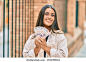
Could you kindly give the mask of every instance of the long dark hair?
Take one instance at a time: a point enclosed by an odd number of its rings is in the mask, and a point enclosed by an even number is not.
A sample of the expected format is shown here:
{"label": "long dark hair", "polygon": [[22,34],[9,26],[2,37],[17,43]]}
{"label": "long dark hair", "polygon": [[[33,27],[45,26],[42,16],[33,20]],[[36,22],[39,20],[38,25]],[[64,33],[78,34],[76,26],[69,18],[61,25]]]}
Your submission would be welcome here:
{"label": "long dark hair", "polygon": [[52,8],[54,10],[55,14],[55,19],[52,25],[50,26],[54,33],[54,30],[60,30],[57,22],[57,16],[56,11],[54,7],[55,6],[49,5],[45,5],[40,11],[39,15],[37,20],[36,27],[39,26],[43,26],[43,21],[45,10],[48,8]]}

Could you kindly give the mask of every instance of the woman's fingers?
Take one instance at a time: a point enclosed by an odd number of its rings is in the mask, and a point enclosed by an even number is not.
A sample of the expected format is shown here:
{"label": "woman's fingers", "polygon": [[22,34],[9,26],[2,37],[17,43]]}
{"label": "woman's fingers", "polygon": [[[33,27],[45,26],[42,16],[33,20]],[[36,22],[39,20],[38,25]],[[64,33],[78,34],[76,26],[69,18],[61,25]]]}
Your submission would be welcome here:
{"label": "woman's fingers", "polygon": [[36,37],[35,42],[36,46],[40,46],[41,45],[41,41],[38,39],[41,37]]}
{"label": "woman's fingers", "polygon": [[40,38],[41,37],[37,37],[36,40],[36,42],[41,43]]}
{"label": "woman's fingers", "polygon": [[37,38],[36,36],[35,43],[36,47],[42,47],[46,46],[46,42],[45,38],[38,36]]}
{"label": "woman's fingers", "polygon": [[45,38],[41,37],[40,36],[40,40],[42,43],[46,43],[46,42]]}

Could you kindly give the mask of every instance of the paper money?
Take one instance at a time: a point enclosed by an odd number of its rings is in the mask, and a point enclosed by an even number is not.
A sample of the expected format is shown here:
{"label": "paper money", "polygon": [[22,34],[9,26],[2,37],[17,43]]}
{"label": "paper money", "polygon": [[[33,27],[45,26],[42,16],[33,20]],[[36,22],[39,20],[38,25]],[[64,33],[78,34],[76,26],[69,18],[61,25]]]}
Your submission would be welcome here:
{"label": "paper money", "polygon": [[35,35],[38,36],[38,35],[42,37],[46,37],[45,38],[50,34],[49,30],[44,27],[40,26],[38,26],[34,28]]}

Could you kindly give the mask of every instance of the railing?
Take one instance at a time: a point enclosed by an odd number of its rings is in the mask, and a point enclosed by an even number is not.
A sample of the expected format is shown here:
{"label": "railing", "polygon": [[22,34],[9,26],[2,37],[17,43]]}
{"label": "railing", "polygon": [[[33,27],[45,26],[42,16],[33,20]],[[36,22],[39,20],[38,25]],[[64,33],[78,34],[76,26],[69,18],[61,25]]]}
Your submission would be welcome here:
{"label": "railing", "polygon": [[[24,45],[28,38],[31,33],[32,33],[34,25],[33,26],[34,22],[34,0],[14,0],[16,1],[10,0],[10,3],[9,0],[8,1],[8,34],[7,39],[8,37],[7,46],[7,57],[23,57],[22,53]],[[5,48],[6,50],[5,45],[5,10],[6,12],[5,7],[5,0],[3,2],[3,57],[6,57],[5,52]]]}

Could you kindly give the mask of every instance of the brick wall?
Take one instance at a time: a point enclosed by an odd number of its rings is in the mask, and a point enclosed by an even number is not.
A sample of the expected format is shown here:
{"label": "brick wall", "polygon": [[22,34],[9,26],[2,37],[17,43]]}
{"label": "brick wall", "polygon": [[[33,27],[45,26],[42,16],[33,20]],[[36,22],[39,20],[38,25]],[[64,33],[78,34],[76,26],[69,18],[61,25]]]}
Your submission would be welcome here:
{"label": "brick wall", "polygon": [[[34,0],[34,4],[33,5],[33,0],[26,0],[26,4],[25,5],[25,0],[23,0],[23,11],[22,8],[22,0],[20,2],[20,12],[19,9],[19,0],[17,0],[17,5],[17,9],[14,8],[16,7],[15,2],[16,0],[13,0],[13,25],[12,22],[12,0],[10,0],[10,57],[14,56],[12,57],[15,57],[15,54],[17,58],[18,57],[21,57],[22,55],[22,49],[23,51],[22,45],[24,47],[25,42],[26,42],[29,37],[33,32],[33,28],[35,27],[38,15],[40,10],[44,5],[48,4],[52,4],[53,5],[54,0]],[[20,19],[20,30],[19,27],[19,17]],[[15,11],[17,10],[17,15],[15,15]],[[12,25],[13,27],[13,33],[12,30]],[[19,11],[20,13],[20,18],[19,15]],[[16,55],[15,52],[15,50],[16,51]],[[23,19],[23,24],[22,22]],[[22,15],[23,13],[23,17]],[[23,32],[22,30],[23,28]],[[15,42],[16,40],[16,44]],[[16,46],[16,49],[15,48]]]}
{"label": "brick wall", "polygon": [[85,10],[86,12],[85,7],[85,1],[79,1],[79,24],[80,28],[84,29],[84,25],[85,17]]}
{"label": "brick wall", "polygon": [[75,13],[76,9],[76,0],[68,0],[67,11],[67,25],[68,23],[67,27],[67,31],[73,36],[74,36],[75,24],[76,20],[75,16],[76,18],[76,11]]}
{"label": "brick wall", "polygon": [[65,32],[66,31],[66,27],[67,23],[65,22],[67,22],[66,17],[67,16],[66,11],[67,7],[66,9],[66,0],[55,0],[55,7],[57,14],[57,18],[60,29],[64,31]]}
{"label": "brick wall", "polygon": [[3,26],[3,1],[0,1],[0,32],[2,30]]}
{"label": "brick wall", "polygon": [[[68,45],[69,57],[74,57],[79,50],[83,44],[83,31],[85,16],[85,1],[81,1],[81,0],[80,1],[78,0],[78,5],[79,3],[78,8],[78,27],[74,27],[76,26],[76,0],[68,0],[67,5],[67,29],[68,33],[66,34],[68,42]],[[68,36],[69,34],[70,36],[71,37]],[[78,45],[78,46],[77,47],[77,45]]]}

